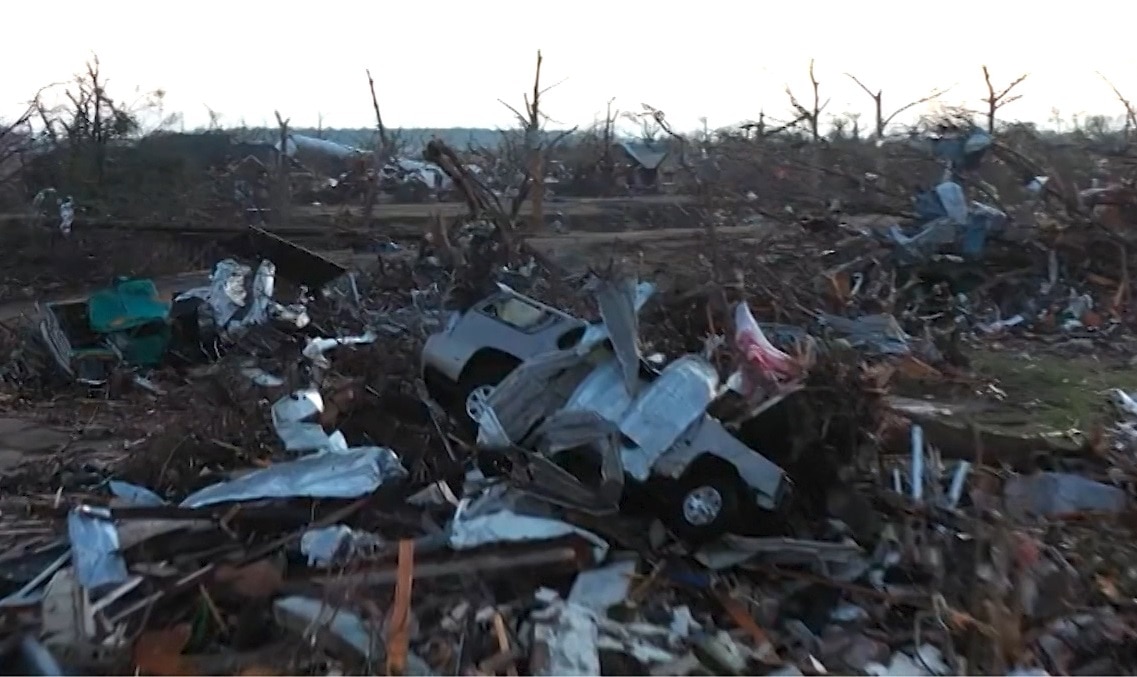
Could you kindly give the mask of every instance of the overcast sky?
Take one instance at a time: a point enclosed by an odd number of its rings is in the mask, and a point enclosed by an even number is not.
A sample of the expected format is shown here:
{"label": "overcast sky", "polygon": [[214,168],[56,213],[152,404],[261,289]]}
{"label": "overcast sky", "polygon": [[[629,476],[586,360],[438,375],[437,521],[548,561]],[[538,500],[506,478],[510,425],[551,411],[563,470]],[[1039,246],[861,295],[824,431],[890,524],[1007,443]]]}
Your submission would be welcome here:
{"label": "overcast sky", "polygon": [[394,127],[510,126],[511,115],[498,98],[520,107],[524,90],[530,89],[536,49],[545,53],[544,82],[565,81],[547,94],[543,109],[565,125],[589,124],[612,96],[625,110],[646,102],[663,110],[678,128],[695,129],[703,115],[713,128],[766,114],[785,117],[787,83],[803,100],[809,96],[806,64],[814,56],[823,98],[832,98],[829,111],[860,111],[866,123],[873,104],[843,73],[852,72],[869,86],[883,88],[886,109],[920,97],[936,86],[952,88],[943,101],[978,106],[985,93],[980,67],[986,62],[998,86],[1030,71],[1019,101],[1006,108],[1006,117],[1048,122],[1055,107],[1067,118],[1076,113],[1121,114],[1120,106],[1095,71],[1104,72],[1122,91],[1137,99],[1137,53],[1114,30],[1131,5],[1108,1],[1082,5],[958,0],[948,5],[879,0],[861,5],[825,0],[805,4],[709,0],[686,2],[483,0],[294,3],[253,0],[200,0],[172,5],[128,0],[58,0],[46,8],[35,3],[6,3],[4,40],[0,40],[0,117],[11,117],[40,86],[69,78],[92,52],[99,55],[112,92],[126,99],[136,88],[167,90],[168,109],[183,112],[187,129],[207,122],[207,106],[219,112],[226,125],[271,123],[276,109],[298,126],[315,125],[320,114],[329,127],[371,126],[373,119],[364,69],[373,70],[386,123]]}

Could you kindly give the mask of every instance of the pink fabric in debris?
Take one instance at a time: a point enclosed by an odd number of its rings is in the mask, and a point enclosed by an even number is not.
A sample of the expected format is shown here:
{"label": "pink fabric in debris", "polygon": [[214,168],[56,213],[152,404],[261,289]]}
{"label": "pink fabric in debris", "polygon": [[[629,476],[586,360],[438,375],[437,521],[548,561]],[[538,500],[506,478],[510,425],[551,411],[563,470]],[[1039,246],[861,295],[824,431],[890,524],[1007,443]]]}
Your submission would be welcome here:
{"label": "pink fabric in debris", "polygon": [[793,379],[800,375],[801,367],[793,357],[775,347],[762,332],[746,303],[740,303],[736,306],[735,317],[735,347],[745,360],[742,371],[744,393],[751,393],[759,383],[772,381],[778,383]]}

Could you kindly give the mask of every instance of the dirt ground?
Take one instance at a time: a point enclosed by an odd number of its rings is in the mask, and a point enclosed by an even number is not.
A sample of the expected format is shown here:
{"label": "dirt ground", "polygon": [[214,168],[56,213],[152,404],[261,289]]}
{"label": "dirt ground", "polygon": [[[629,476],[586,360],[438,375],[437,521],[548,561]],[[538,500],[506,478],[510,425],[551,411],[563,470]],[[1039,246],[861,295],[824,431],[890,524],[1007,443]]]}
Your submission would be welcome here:
{"label": "dirt ground", "polygon": [[[692,198],[682,195],[645,195],[633,197],[605,198],[552,198],[544,203],[544,210],[552,215],[561,214],[567,217],[588,217],[628,209],[674,206],[688,204]],[[397,204],[379,204],[374,207],[373,216],[379,220],[428,218],[437,215],[452,217],[464,214],[467,209],[465,204],[460,202]],[[296,206],[293,216],[301,220],[344,214],[359,215],[360,207],[345,207],[325,205]],[[518,212],[522,215],[532,214],[532,204],[527,202]],[[508,197],[502,201],[508,205]]]}
{"label": "dirt ground", "polygon": [[[363,224],[360,206],[315,204],[295,205],[290,208],[286,223],[278,223],[271,226],[283,232],[319,234],[321,230],[371,228],[412,235],[415,229],[436,218],[451,219],[466,214],[469,208],[462,202],[379,204],[374,206],[369,223]],[[637,224],[641,225],[659,222],[661,226],[683,220],[693,198],[682,195],[646,195],[626,198],[554,198],[544,203],[545,220],[550,223],[557,220],[575,229],[608,229]],[[143,221],[76,215],[75,231],[115,229],[186,233],[218,233],[243,226],[237,212],[219,211],[170,221],[149,220]],[[0,213],[0,227],[27,229],[30,221],[27,213]],[[523,218],[531,214],[531,204],[525,203],[518,212]],[[44,217],[42,231],[48,231],[46,224],[53,219]],[[269,212],[268,221],[273,222],[273,216]]]}
{"label": "dirt ground", "polygon": [[[6,232],[5,246],[0,251],[0,303],[66,295],[103,283],[118,275],[158,277],[207,268],[224,253],[216,244],[245,227],[236,214],[204,215],[180,222],[87,220],[80,214],[70,238],[56,232],[51,221],[31,222],[26,214],[0,214],[0,225]],[[465,212],[466,205],[459,203],[377,205],[369,223],[362,224],[358,209],[315,205],[295,206],[286,225],[269,224],[269,228],[317,250],[351,249],[374,252],[376,244],[390,239],[415,241],[434,218],[452,218]],[[644,196],[635,198],[558,200],[547,203],[546,220],[551,224],[559,219],[569,235],[550,239],[543,248],[572,248],[577,244],[569,240],[590,231],[598,233],[588,246],[602,251],[610,233],[622,233],[618,246],[626,248],[625,240],[639,240],[650,232],[692,222],[686,208],[689,198],[682,196]],[[698,237],[700,231],[680,229],[663,237],[669,240]]]}

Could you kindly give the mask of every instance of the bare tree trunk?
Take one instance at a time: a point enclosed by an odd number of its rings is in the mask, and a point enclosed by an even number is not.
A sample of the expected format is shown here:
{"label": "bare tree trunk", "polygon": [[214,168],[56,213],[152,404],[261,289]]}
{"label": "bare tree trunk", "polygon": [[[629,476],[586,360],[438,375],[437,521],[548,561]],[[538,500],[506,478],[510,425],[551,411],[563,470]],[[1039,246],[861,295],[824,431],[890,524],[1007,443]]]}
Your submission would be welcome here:
{"label": "bare tree trunk", "polygon": [[278,227],[288,226],[290,218],[291,196],[291,188],[289,174],[289,164],[287,152],[289,139],[289,120],[283,119],[279,112],[274,112],[279,126],[280,149],[277,155],[277,175],[274,183],[273,210],[276,216],[275,221]]}
{"label": "bare tree trunk", "polygon": [[999,109],[1021,98],[1019,94],[1009,96],[1012,91],[1027,78],[1029,74],[1023,74],[997,93],[993,86],[987,65],[983,65],[982,70],[989,95],[985,101],[988,107],[987,112],[987,130],[989,134],[994,135],[996,122],[996,114]]}
{"label": "bare tree trunk", "polygon": [[524,95],[524,114],[500,99],[498,100],[516,116],[524,131],[525,155],[524,160],[526,176],[518,191],[511,213],[516,216],[522,202],[526,199],[531,200],[532,210],[530,222],[533,230],[543,229],[545,224],[543,207],[545,191],[544,168],[544,154],[569,135],[576,131],[576,127],[563,132],[556,138],[549,142],[544,139],[543,122],[546,118],[540,109],[540,97],[558,84],[542,89],[540,83],[541,69],[543,61],[542,54],[538,49],[532,93]]}
{"label": "bare tree trunk", "polygon": [[92,96],[94,100],[94,107],[92,125],[92,136],[94,140],[93,156],[97,190],[101,195],[105,182],[106,148],[107,136],[105,132],[105,122],[102,117],[104,98],[103,84],[100,80],[100,65],[96,56],[87,66],[87,72],[92,89]]}
{"label": "bare tree trunk", "polygon": [[378,146],[373,157],[373,180],[369,182],[365,196],[361,219],[364,224],[369,223],[380,189],[379,183],[382,170],[388,162],[392,151],[386,128],[383,122],[373,79],[369,70],[366,70],[379,138]]}
{"label": "bare tree trunk", "polygon": [[819,147],[821,139],[819,126],[820,120],[820,114],[829,104],[829,99],[824,103],[820,102],[819,82],[815,75],[815,62],[811,58],[808,70],[813,96],[812,108],[807,109],[798,101],[788,86],[785,91],[790,100],[791,105],[797,113],[797,119],[788,126],[792,126],[804,122],[808,124],[808,128],[813,146],[810,160],[812,167],[810,182],[811,194],[815,199],[820,199],[820,188],[822,171],[821,166],[821,153]]}
{"label": "bare tree trunk", "polygon": [[603,194],[608,195],[612,192],[615,181],[615,171],[612,147],[614,143],[614,125],[615,117],[618,113],[613,114],[612,107],[614,99],[610,99],[607,103],[604,129],[602,142],[603,146],[601,160],[600,172],[603,189]]}
{"label": "bare tree trunk", "polygon": [[811,112],[810,121],[812,140],[812,192],[815,200],[822,201],[821,189],[822,179],[822,158],[821,137],[819,129],[819,120],[822,107],[819,95],[819,82],[815,77],[814,62],[811,58],[809,66],[809,75],[813,92],[813,106]]}
{"label": "bare tree trunk", "polygon": [[540,83],[540,77],[542,62],[542,55],[539,49],[537,54],[531,104],[529,108],[529,123],[526,133],[526,142],[527,150],[530,156],[530,167],[529,172],[533,182],[531,225],[535,233],[544,228],[544,216],[543,209],[545,193],[544,170],[544,160],[542,151],[541,126],[539,100],[541,92]]}

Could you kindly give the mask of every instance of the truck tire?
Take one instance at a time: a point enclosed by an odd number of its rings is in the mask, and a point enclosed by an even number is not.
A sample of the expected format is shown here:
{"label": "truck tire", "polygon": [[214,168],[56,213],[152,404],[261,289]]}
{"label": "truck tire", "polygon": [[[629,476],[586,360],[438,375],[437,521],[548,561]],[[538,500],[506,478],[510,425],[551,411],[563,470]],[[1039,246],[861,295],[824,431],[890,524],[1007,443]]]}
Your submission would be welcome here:
{"label": "truck tire", "polygon": [[746,492],[741,480],[733,469],[728,470],[715,464],[696,464],[673,485],[669,492],[668,525],[675,534],[690,544],[697,545],[710,542],[741,524],[743,504]]}

